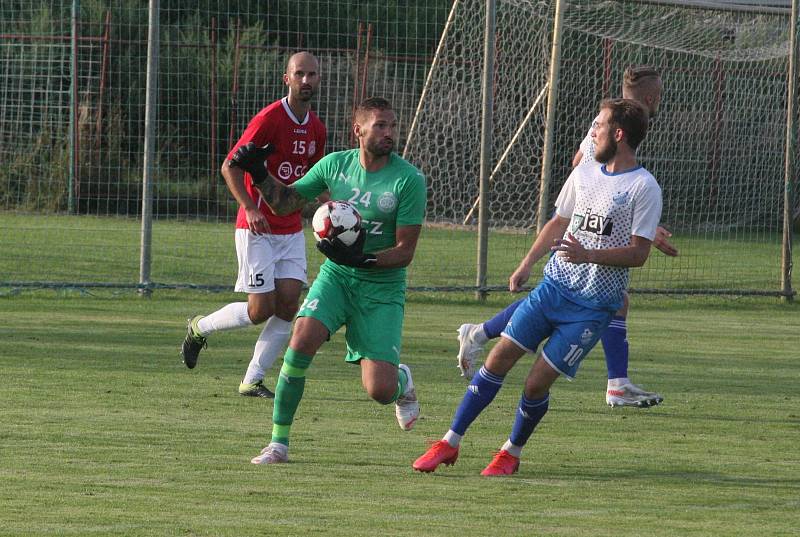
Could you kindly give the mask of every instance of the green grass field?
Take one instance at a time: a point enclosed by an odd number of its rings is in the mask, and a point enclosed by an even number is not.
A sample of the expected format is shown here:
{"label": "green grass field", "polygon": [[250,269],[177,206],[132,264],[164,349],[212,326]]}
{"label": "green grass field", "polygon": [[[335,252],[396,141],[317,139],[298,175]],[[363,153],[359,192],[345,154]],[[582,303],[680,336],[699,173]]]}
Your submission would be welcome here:
{"label": "green grass field", "polygon": [[[40,215],[0,212],[0,293],[5,282],[95,283],[132,286],[139,281],[141,223],[134,219],[105,217]],[[747,232],[677,234],[672,238],[682,254],[675,259],[654,251],[646,265],[632,273],[631,289],[704,289],[778,293],[781,287],[781,237],[778,232]],[[157,220],[153,222],[151,281],[158,285],[185,286],[196,285],[229,287],[235,282],[236,260],[233,237],[233,224],[192,221]],[[414,261],[409,270],[409,285],[416,288],[473,287],[476,281],[477,236],[475,229],[425,226]],[[505,287],[509,276],[530,247],[533,234],[492,231],[489,238],[487,285]],[[307,233],[309,257],[309,275],[313,277],[323,257],[314,249],[311,234]],[[794,253],[795,265],[800,263],[799,253]],[[800,244],[795,244],[794,252],[800,252]],[[538,267],[533,274],[542,274]]]}
{"label": "green grass field", "polygon": [[604,405],[605,369],[601,351],[590,354],[575,382],[558,381],[553,390],[551,408],[526,449],[518,475],[490,480],[477,475],[508,435],[528,363],[517,365],[496,400],[466,434],[458,464],[428,475],[413,472],[409,464],[446,431],[465,386],[455,367],[455,330],[461,322],[482,320],[507,302],[508,296],[494,294],[488,304],[476,306],[468,295],[413,294],[408,305],[403,358],[412,366],[424,414],[412,432],[399,430],[392,409],[367,400],[356,369],[343,363],[343,337],[337,334],[316,358],[293,430],[290,465],[257,467],[248,462],[265,444],[270,433],[272,401],[243,398],[235,394],[257,334],[255,329],[215,335],[194,371],[185,369],[177,353],[187,315],[214,310],[235,295],[163,290],[146,300],[131,292],[30,291],[0,296],[0,366],[4,384],[0,394],[0,535],[139,535],[168,536],[317,535],[411,536],[516,535],[596,536],[625,534],[671,536],[790,536],[800,527],[800,344],[800,308],[774,299],[686,299],[635,296],[630,321],[632,379],[665,394],[665,404],[649,410],[611,409]]}

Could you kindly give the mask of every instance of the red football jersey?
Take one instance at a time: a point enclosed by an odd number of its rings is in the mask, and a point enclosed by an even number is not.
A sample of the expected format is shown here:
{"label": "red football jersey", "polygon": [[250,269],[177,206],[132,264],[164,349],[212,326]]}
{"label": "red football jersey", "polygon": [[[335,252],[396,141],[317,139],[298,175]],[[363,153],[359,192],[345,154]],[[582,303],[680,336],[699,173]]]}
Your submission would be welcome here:
{"label": "red football jersey", "polygon": [[[285,97],[263,109],[253,117],[238,141],[228,154],[228,160],[233,156],[237,148],[250,142],[260,147],[270,142],[275,148],[275,152],[268,156],[266,161],[268,170],[272,175],[288,185],[293,183],[305,174],[312,165],[323,157],[327,134],[325,126],[313,112],[309,111],[305,118],[296,118],[289,107],[287,98]],[[245,172],[245,186],[250,197],[256,202],[268,221],[272,234],[288,234],[301,231],[302,227],[300,211],[283,216],[275,215],[263,201],[258,192],[252,185],[252,180],[249,174]],[[237,217],[236,228],[248,228],[244,210],[240,206]]]}

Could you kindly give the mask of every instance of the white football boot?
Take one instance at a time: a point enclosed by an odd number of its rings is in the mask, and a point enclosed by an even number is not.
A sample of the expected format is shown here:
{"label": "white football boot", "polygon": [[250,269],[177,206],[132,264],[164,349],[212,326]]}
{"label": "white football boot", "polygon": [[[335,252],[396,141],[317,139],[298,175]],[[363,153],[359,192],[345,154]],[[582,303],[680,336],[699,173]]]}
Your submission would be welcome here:
{"label": "white football boot", "polygon": [[478,324],[462,324],[458,330],[459,351],[457,356],[458,360],[458,367],[461,372],[461,376],[465,377],[467,380],[471,380],[476,371],[476,360],[484,349],[485,342],[479,343],[476,339],[476,332],[482,330],[482,325]]}
{"label": "white football boot", "polygon": [[288,463],[288,446],[278,443],[272,441],[269,445],[262,449],[259,455],[251,459],[251,463],[256,464],[271,464]]}
{"label": "white football boot", "polygon": [[658,405],[663,401],[663,397],[659,394],[655,392],[649,392],[631,383],[627,383],[621,386],[615,387],[607,387],[606,400],[607,404],[612,407],[625,406],[633,406],[641,408],[645,408]]}
{"label": "white football boot", "polygon": [[399,369],[403,369],[407,373],[408,382],[404,392],[396,401],[396,415],[399,426],[404,430],[408,431],[412,429],[420,414],[420,408],[409,367],[404,364],[399,364]]}

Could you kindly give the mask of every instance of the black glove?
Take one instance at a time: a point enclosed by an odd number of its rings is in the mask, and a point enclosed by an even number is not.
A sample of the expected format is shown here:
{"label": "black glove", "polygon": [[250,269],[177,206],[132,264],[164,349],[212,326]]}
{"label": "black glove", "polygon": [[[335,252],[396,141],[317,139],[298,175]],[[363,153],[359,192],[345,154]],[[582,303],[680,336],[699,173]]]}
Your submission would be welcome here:
{"label": "black glove", "polygon": [[359,268],[370,268],[375,266],[377,259],[374,254],[363,254],[363,248],[366,237],[366,231],[362,228],[359,233],[359,236],[353,244],[349,246],[345,245],[339,238],[327,239],[323,239],[317,242],[317,249],[333,262],[341,265]]}
{"label": "black glove", "polygon": [[252,141],[244,145],[239,147],[230,160],[229,166],[238,167],[250,174],[255,185],[259,184],[266,180],[268,176],[264,163],[267,157],[275,151],[275,147],[269,143],[262,147],[257,147]]}

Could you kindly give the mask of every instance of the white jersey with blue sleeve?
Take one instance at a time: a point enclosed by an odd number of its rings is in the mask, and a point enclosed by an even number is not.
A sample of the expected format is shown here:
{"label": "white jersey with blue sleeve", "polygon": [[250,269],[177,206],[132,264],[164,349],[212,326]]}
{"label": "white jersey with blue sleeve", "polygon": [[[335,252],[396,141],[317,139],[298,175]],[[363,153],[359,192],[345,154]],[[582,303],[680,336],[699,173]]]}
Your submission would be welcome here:
{"label": "white jersey with blue sleeve", "polygon": [[[632,234],[653,241],[662,211],[662,199],[661,190],[654,177],[647,170],[640,166],[631,170],[615,173],[608,172],[603,164],[585,163],[575,168],[564,185],[556,202],[557,215],[571,220],[567,232],[572,234],[586,249],[603,249],[623,247],[630,245]],[[629,268],[589,263],[576,264],[565,261],[561,256],[553,255],[544,268],[544,276],[556,284],[569,299],[592,308],[616,310],[622,305],[623,294],[629,283]]]}

